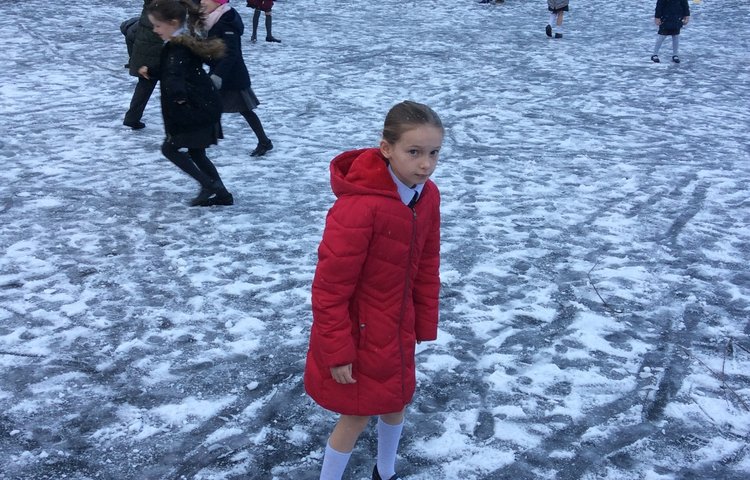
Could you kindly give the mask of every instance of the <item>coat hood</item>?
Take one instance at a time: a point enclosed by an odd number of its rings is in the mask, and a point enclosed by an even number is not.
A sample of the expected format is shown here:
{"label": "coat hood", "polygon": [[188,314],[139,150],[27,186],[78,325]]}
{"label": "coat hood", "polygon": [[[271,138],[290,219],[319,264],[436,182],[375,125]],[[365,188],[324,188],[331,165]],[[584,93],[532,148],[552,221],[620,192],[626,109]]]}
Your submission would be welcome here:
{"label": "coat hood", "polygon": [[183,34],[171,38],[170,42],[176,45],[181,45],[186,47],[202,59],[208,61],[220,58],[224,56],[226,49],[224,42],[219,39],[212,38],[208,39],[201,39],[188,34]]}
{"label": "coat hood", "polygon": [[392,197],[400,199],[397,188],[388,169],[388,161],[377,147],[344,152],[333,159],[330,165],[331,181],[332,190],[336,197],[355,194],[380,195]]}
{"label": "coat hood", "polygon": [[[225,13],[220,17],[216,24],[210,29],[212,30],[219,28],[224,30],[229,29],[234,30],[237,34],[241,36],[244,32],[244,24],[239,13],[233,8],[231,8]],[[210,32],[208,36],[211,36]]]}

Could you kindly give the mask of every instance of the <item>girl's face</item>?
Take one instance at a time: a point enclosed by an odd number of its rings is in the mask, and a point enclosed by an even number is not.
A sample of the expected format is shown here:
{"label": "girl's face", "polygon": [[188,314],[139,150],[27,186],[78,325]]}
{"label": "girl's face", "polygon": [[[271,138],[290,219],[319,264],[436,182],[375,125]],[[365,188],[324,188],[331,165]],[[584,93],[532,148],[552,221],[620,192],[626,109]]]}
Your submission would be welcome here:
{"label": "girl's face", "polygon": [[177,20],[161,21],[149,14],[148,17],[153,26],[153,30],[162,40],[166,41],[170,40],[175,32],[181,28],[181,23]]}
{"label": "girl's face", "polygon": [[424,124],[413,128],[403,133],[398,141],[392,144],[384,139],[381,140],[380,147],[382,154],[389,160],[391,168],[398,179],[408,186],[412,187],[426,182],[435,170],[443,138],[443,130],[430,124]]}
{"label": "girl's face", "polygon": [[219,7],[219,4],[215,2],[212,0],[201,0],[200,3],[202,12],[206,14],[210,14],[211,13]]}

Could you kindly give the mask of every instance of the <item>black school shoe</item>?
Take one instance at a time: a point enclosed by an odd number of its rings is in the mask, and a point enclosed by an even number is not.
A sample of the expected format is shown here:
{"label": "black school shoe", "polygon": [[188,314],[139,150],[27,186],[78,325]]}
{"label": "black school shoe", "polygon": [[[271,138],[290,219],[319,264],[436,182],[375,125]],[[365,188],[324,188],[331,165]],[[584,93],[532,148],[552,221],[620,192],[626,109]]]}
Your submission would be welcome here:
{"label": "black school shoe", "polygon": [[674,63],[678,63],[679,65],[680,61],[680,60],[678,56],[677,55],[673,55],[675,56],[672,56],[672,60]]}
{"label": "black school shoe", "polygon": [[126,121],[122,124],[134,130],[139,130],[145,128],[146,124],[140,121],[134,122],[130,122]]}
{"label": "black school shoe", "polygon": [[660,60],[658,55],[655,54],[651,56],[651,61],[655,63],[660,63]]}
{"label": "black school shoe", "polygon": [[555,33],[554,38],[559,39],[559,38],[563,38],[563,34],[561,33]]}
{"label": "black school shoe", "polygon": [[270,139],[265,142],[259,142],[255,149],[250,153],[250,156],[263,156],[269,151],[273,149],[273,145]]}
{"label": "black school shoe", "polygon": [[209,188],[202,187],[198,195],[190,203],[191,206],[224,206],[233,205],[234,202],[232,194],[226,190],[223,186],[220,186]]}
{"label": "black school shoe", "polygon": [[266,42],[277,43],[281,43],[281,40],[276,38],[272,36],[267,36],[266,38]]}
{"label": "black school shoe", "polygon": [[[372,480],[384,480],[379,474],[379,473],[377,469],[377,465],[376,465],[373,470],[372,476]],[[394,474],[393,476],[386,480],[398,480],[399,478],[397,474]]]}
{"label": "black school shoe", "polygon": [[551,25],[548,24],[545,28],[545,32],[547,36],[551,38],[552,36],[552,29]]}

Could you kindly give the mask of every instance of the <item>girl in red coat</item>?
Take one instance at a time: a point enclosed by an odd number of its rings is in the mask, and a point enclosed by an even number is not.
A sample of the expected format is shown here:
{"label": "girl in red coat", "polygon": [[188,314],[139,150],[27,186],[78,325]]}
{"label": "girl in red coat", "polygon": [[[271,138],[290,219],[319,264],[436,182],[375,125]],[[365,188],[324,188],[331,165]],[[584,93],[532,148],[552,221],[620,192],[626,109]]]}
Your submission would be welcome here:
{"label": "girl in red coat", "polygon": [[395,459],[403,425],[405,406],[411,402],[415,388],[415,343],[437,337],[439,287],[440,199],[437,187],[429,178],[435,169],[444,134],[443,126],[437,114],[426,105],[405,101],[394,106],[386,116],[380,147],[344,152],[332,160],[330,168],[332,189],[337,199],[328,214],[322,240],[318,250],[319,259],[312,287],[313,322],[304,378],[306,392],[323,407],[341,415],[328,441],[320,479],[341,479],[357,439],[373,414],[378,416],[378,456],[372,479],[395,479]]}

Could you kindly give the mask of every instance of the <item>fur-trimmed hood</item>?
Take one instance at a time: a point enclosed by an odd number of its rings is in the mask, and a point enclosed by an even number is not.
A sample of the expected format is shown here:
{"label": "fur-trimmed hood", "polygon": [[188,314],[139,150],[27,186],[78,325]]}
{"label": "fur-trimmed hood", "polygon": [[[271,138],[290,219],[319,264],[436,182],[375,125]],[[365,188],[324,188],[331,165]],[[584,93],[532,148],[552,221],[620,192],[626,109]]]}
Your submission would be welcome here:
{"label": "fur-trimmed hood", "polygon": [[225,55],[226,47],[223,41],[217,38],[201,39],[188,34],[183,34],[171,38],[169,41],[175,44],[185,46],[202,59],[208,61],[221,58]]}

